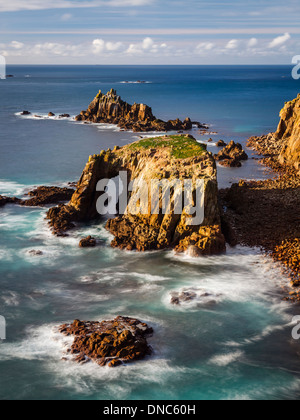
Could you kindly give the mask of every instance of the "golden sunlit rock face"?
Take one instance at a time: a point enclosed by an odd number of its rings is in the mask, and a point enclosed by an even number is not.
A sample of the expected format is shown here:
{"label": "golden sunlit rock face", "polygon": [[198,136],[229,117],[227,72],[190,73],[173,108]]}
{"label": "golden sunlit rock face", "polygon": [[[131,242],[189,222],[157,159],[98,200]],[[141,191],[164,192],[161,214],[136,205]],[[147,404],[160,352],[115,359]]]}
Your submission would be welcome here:
{"label": "golden sunlit rock face", "polygon": [[[99,180],[116,178],[122,170],[128,173],[128,181],[141,180],[149,186],[153,180],[183,181],[190,180],[193,204],[196,205],[197,182],[203,182],[203,201],[204,215],[203,220],[190,224],[190,217],[183,208],[180,213],[174,212],[174,204],[176,197],[175,189],[170,191],[171,213],[153,213],[150,199],[145,211],[140,214],[133,213],[130,209],[130,204],[133,199],[133,192],[129,193],[128,200],[128,211],[108,221],[106,227],[115,237],[111,245],[122,249],[142,251],[173,248],[180,252],[188,251],[191,255],[196,256],[206,254],[217,254],[225,251],[225,240],[221,230],[220,211],[218,203],[218,193],[216,164],[212,155],[192,137],[188,136],[168,136],[143,140],[124,147],[102,152],[98,155],[91,156],[84,170],[75,192],[69,204],[51,209],[47,214],[55,233],[62,234],[71,227],[74,221],[87,221],[99,218],[97,211],[97,202],[101,194],[96,187]],[[168,186],[157,191],[160,203]]]}

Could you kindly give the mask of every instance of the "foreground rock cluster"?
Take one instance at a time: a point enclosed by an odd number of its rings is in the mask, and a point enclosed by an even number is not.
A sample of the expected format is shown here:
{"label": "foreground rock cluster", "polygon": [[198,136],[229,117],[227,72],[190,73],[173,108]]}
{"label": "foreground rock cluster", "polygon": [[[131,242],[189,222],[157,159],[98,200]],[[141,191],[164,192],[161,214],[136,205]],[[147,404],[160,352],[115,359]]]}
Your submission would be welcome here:
{"label": "foreground rock cluster", "polygon": [[129,363],[137,360],[141,360],[152,353],[151,347],[147,344],[147,337],[153,333],[153,329],[146,324],[136,319],[119,316],[112,321],[92,322],[83,322],[76,320],[71,324],[66,324],[59,327],[59,331],[66,336],[74,336],[74,342],[68,352],[72,354],[76,362],[81,363],[86,363],[90,361],[94,361],[100,366],[116,367],[124,363]]}
{"label": "foreground rock cluster", "polygon": [[238,184],[233,185],[230,190],[224,190],[220,192],[222,203],[227,209],[226,217],[232,225],[237,242],[250,246],[260,247],[271,255],[275,261],[280,262],[290,276],[292,285],[295,289],[290,292],[286,291],[286,300],[300,301],[300,187],[299,164],[300,160],[299,145],[300,134],[299,129],[300,105],[300,94],[294,101],[288,102],[280,113],[281,119],[277,131],[261,137],[253,137],[249,139],[248,145],[264,156],[262,162],[273,170],[277,174],[272,178],[265,181],[248,182],[242,181]]}
{"label": "foreground rock cluster", "polygon": [[178,119],[166,122],[158,119],[153,115],[152,110],[149,106],[142,104],[137,104],[131,105],[123,101],[114,89],[113,89],[105,95],[100,91],[86,111],[82,111],[76,118],[76,121],[82,121],[94,123],[103,123],[114,124],[124,130],[132,130],[135,132],[148,132],[159,131],[163,132],[168,131],[191,130],[195,124],[197,127],[206,129],[207,127],[197,122],[193,122],[187,117],[183,122]]}
{"label": "foreground rock cluster", "polygon": [[[100,179],[112,179],[118,176],[120,171],[126,171],[128,175],[128,181],[141,179],[149,185],[152,179],[182,180],[189,179],[193,182],[193,194],[195,196],[196,180],[203,179],[205,216],[202,224],[189,225],[188,221],[190,217],[184,211],[180,214],[174,214],[173,210],[168,214],[152,214],[150,200],[145,214],[133,214],[130,209],[134,194],[129,193],[128,200],[128,212],[108,221],[106,227],[115,237],[111,245],[122,249],[143,251],[172,248],[179,252],[188,251],[192,256],[217,254],[225,251],[225,240],[221,230],[221,224],[216,173],[216,165],[212,155],[191,136],[166,136],[152,139],[145,139],[122,148],[117,147],[113,150],[103,151],[98,155],[91,156],[84,170],[75,192],[69,204],[56,207],[50,209],[47,216],[50,224],[55,234],[64,235],[70,228],[74,227],[74,222],[83,222],[99,219],[96,202],[103,193],[96,191],[96,185]],[[171,203],[174,203],[175,194],[172,190]],[[160,190],[160,199],[166,191]]]}

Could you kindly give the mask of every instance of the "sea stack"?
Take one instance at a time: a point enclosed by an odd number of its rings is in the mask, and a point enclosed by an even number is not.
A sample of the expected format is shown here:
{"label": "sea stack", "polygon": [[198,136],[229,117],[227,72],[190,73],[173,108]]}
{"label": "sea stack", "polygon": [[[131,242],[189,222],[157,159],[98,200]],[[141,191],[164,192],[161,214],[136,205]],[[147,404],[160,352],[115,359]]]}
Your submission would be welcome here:
{"label": "sea stack", "polygon": [[207,128],[198,122],[192,122],[189,117],[182,121],[177,119],[166,122],[158,119],[153,115],[152,110],[148,105],[135,103],[131,105],[126,102],[124,102],[114,89],[112,89],[105,95],[100,91],[90,105],[86,111],[82,111],[76,118],[76,121],[82,121],[96,123],[105,123],[118,125],[122,130],[132,130],[136,132],[162,131],[163,132],[168,131],[191,130],[194,124],[201,128]]}
{"label": "sea stack", "polygon": [[[221,230],[221,220],[218,202],[218,191],[215,161],[211,153],[207,152],[206,148],[190,136],[166,136],[152,139],[145,139],[124,147],[102,152],[98,155],[91,156],[83,172],[76,191],[68,205],[56,207],[49,210],[48,217],[50,225],[56,234],[62,234],[69,229],[74,227],[73,222],[81,222],[93,220],[99,218],[96,207],[98,199],[103,193],[96,191],[96,185],[100,179],[112,179],[118,176],[121,171],[126,171],[128,178],[128,182],[141,179],[149,185],[153,179],[162,180],[192,180],[192,195],[195,201],[197,180],[203,180],[204,204],[204,219],[190,226],[188,214],[183,210],[180,214],[174,214],[175,193],[173,188],[171,196],[171,205],[172,211],[168,214],[154,214],[151,210],[150,203],[143,214],[133,214],[130,209],[135,196],[133,192],[129,193],[127,211],[108,221],[106,227],[115,237],[111,245],[122,249],[144,251],[172,248],[179,252],[187,252],[193,256],[217,254],[225,251],[225,240]],[[166,191],[163,189],[158,192],[160,200]]]}

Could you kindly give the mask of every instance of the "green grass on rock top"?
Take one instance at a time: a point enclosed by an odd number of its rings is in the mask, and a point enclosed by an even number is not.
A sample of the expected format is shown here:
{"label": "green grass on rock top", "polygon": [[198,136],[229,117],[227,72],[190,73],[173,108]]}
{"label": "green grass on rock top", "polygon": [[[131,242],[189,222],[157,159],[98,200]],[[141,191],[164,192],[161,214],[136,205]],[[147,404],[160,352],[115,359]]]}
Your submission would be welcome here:
{"label": "green grass on rock top", "polygon": [[207,151],[206,146],[198,143],[195,139],[189,138],[185,136],[175,136],[160,137],[152,138],[147,138],[140,141],[136,142],[129,146],[131,149],[136,150],[144,148],[146,149],[167,148],[171,148],[171,156],[177,159],[185,159],[201,155]]}

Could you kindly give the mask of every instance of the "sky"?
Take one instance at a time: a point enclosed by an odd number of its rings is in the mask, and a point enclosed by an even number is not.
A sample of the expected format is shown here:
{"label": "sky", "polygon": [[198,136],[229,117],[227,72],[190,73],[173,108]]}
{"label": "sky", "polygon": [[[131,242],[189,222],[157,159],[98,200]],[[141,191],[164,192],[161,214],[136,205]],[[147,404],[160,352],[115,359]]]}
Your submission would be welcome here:
{"label": "sky", "polygon": [[114,64],[118,65],[181,64],[291,64],[293,56],[300,54],[300,0],[230,0],[183,0],[0,0],[0,55],[4,56],[8,64]]}

